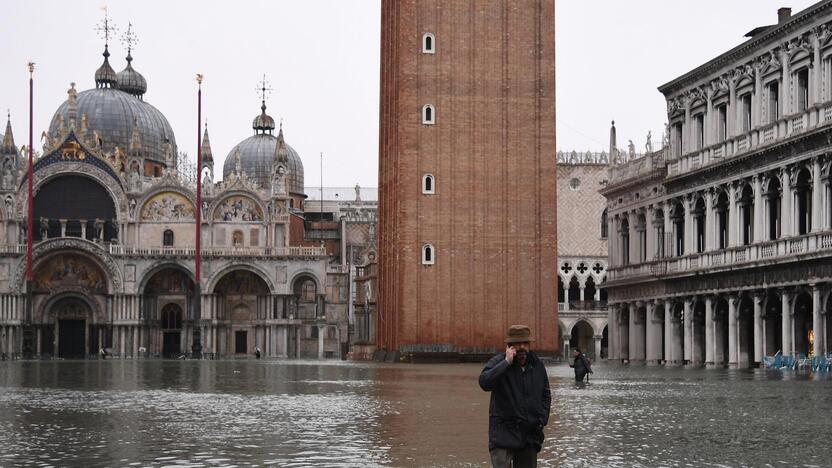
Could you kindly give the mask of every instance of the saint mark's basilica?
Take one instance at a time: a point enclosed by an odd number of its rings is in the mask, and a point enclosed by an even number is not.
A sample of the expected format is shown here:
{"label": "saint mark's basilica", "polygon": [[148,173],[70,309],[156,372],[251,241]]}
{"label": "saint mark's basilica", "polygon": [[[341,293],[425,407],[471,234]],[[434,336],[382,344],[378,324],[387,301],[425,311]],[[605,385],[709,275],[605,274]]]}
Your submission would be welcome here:
{"label": "saint mark's basilica", "polygon": [[0,262],[0,353],[13,356],[58,357],[95,356],[102,347],[121,357],[170,357],[190,353],[196,341],[208,358],[251,354],[258,347],[266,357],[342,357],[348,338],[349,267],[336,236],[310,236],[310,230],[326,228],[322,212],[313,224],[305,217],[304,168],[299,154],[285,141],[283,131],[267,113],[265,98],[252,123],[253,134],[232,148],[222,165],[222,181],[216,183],[214,159],[206,127],[202,141],[202,287],[194,288],[196,185],[177,165],[177,140],[164,114],[144,99],[149,83],[133,66],[129,48],[125,68],[116,74],[110,63],[106,45],[103,64],[94,72],[95,88],[77,91],[73,82],[43,137],[43,149],[33,165],[33,299],[30,313],[25,306],[28,166],[27,152],[16,148],[10,120],[7,124],[2,143]]}

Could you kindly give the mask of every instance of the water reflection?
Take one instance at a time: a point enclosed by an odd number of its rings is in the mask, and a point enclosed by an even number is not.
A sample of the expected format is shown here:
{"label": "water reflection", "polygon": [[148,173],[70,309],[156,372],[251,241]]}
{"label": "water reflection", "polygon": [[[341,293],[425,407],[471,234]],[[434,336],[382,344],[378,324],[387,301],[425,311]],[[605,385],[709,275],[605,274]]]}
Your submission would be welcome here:
{"label": "water reflection", "polygon": [[[194,466],[252,465],[305,466],[476,466],[488,464],[486,443],[488,395],[477,387],[478,365],[419,366],[345,363],[242,361],[129,361],[5,362],[0,367],[0,464],[112,466],[117,465],[161,466],[179,464]],[[773,465],[827,465],[832,457],[828,442],[831,431],[825,417],[832,409],[832,381],[826,375],[782,374],[778,372],[629,368],[598,366],[590,384],[576,384],[567,367],[549,367],[553,390],[553,409],[540,466]]]}

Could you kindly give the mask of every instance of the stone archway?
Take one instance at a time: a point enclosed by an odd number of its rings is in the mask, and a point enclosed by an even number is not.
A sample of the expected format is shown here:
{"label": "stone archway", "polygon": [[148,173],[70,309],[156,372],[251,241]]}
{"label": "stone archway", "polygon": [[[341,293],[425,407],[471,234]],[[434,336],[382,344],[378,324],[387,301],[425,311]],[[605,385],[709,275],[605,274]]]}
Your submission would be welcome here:
{"label": "stone archway", "polygon": [[68,294],[48,303],[48,315],[51,319],[50,324],[44,327],[42,338],[44,345],[44,352],[64,359],[82,359],[95,352],[95,333],[91,333],[93,318],[93,309],[87,301],[78,295]]}
{"label": "stone archway", "polygon": [[573,351],[579,349],[589,357],[592,359],[597,359],[594,340],[594,331],[592,325],[582,318],[574,324],[570,333],[570,349]]}
{"label": "stone archway", "polygon": [[813,350],[814,335],[813,322],[813,306],[811,293],[802,290],[794,299],[794,305],[793,314],[794,320],[793,327],[794,333],[793,338],[793,348],[796,355],[801,355],[808,356]]}
{"label": "stone archway", "polygon": [[763,355],[768,356],[773,356],[778,352],[787,353],[783,350],[782,315],[782,299],[777,293],[770,291],[766,297],[763,306],[763,325],[764,329],[763,338]]}
{"label": "stone archway", "polygon": [[248,355],[253,353],[255,348],[270,350],[271,346],[267,346],[266,332],[264,321],[274,317],[275,304],[271,295],[269,285],[264,277],[248,269],[234,269],[223,274],[213,288],[213,315],[219,320],[216,332],[212,337],[211,347],[221,355]]}
{"label": "stone archway", "polygon": [[755,359],[754,353],[755,347],[754,320],[754,304],[752,298],[744,294],[738,302],[737,313],[738,324],[737,333],[737,363],[738,367],[749,367],[754,363]]}

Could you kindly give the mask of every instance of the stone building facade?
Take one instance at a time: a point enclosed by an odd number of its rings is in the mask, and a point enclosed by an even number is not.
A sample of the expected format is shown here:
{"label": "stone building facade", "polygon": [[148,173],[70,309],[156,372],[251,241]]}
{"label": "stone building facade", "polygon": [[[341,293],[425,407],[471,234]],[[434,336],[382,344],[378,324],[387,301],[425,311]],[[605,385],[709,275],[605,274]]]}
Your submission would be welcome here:
{"label": "stone building facade", "polygon": [[353,187],[307,187],[306,192],[309,196],[305,205],[305,213],[308,219],[315,219],[305,237],[313,242],[318,240],[337,241],[345,280],[349,282],[350,290],[346,299],[348,310],[348,328],[343,330],[344,336],[349,336],[346,357],[357,360],[367,360],[372,358],[375,351],[375,335],[377,286],[375,273],[378,260],[377,227],[378,190],[374,187],[364,188],[357,185]]}
{"label": "stone building facade", "polygon": [[510,2],[471,2],[463,0],[382,1],[382,31],[379,194],[378,347],[396,353],[485,353],[501,347],[506,329],[511,323],[526,323],[535,331],[537,350],[554,354],[558,349],[556,293],[555,63],[554,2],[550,0],[522,0]]}
{"label": "stone building facade", "polygon": [[668,140],[663,149],[614,166],[605,193],[610,217],[610,266],[608,277],[611,359],[660,363],[741,367],[758,365],[766,355],[822,355],[827,352],[832,320],[828,320],[832,274],[832,197],[829,175],[832,134],[832,2],[822,1],[793,16],[788,8],[779,10],[777,24],[753,29],[744,43],[658,88],[667,99]]}
{"label": "stone building facade", "polygon": [[607,315],[607,295],[602,286],[606,280],[607,260],[607,245],[606,200],[599,191],[606,186],[609,175],[609,158],[607,152],[559,152],[557,154],[557,209],[559,214],[557,230],[558,298],[558,314],[562,356],[569,360],[572,349],[579,348],[592,359],[606,358],[608,344]]}
{"label": "stone building facade", "polygon": [[[306,219],[302,161],[266,112],[265,101],[252,123],[252,135],[231,149],[224,163],[222,181],[217,183],[207,127],[202,142],[202,204],[202,293],[197,297],[194,277],[196,184],[176,166],[178,151],[175,137],[164,115],[144,99],[148,81],[133,68],[129,52],[126,70],[115,74],[109,63],[109,52],[105,47],[104,62],[95,74],[95,88],[79,92],[72,86],[45,133],[43,150],[34,163],[34,289],[31,316],[25,310],[27,167],[23,153],[15,148],[10,122],[4,135],[0,192],[3,202],[0,208],[4,229],[0,231],[0,345],[7,356],[78,357],[96,355],[102,347],[121,357],[176,356],[198,351],[212,357],[250,356],[257,347],[267,357],[322,358],[340,356],[348,340],[349,269],[337,243],[329,246],[307,236],[311,223]],[[195,304],[201,304],[201,316],[195,313]]]}

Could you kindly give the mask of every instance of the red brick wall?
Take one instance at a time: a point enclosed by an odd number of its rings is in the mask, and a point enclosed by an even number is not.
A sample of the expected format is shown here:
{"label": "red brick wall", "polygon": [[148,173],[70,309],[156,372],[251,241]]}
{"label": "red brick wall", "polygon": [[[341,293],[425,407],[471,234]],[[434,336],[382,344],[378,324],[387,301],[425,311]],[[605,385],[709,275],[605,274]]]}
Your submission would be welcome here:
{"label": "red brick wall", "polygon": [[[555,110],[554,0],[473,1],[465,0],[382,0],[382,15],[379,204],[379,348],[395,349],[410,344],[452,344],[463,348],[500,347],[506,327],[517,322],[532,326],[538,350],[557,352]],[[431,242],[436,248],[436,265],[421,266],[421,245]],[[436,126],[421,125],[421,108],[425,103],[436,106]],[[423,173],[436,175],[436,195],[422,195],[420,185]],[[421,54],[421,37],[426,31],[436,35],[436,54]]]}

